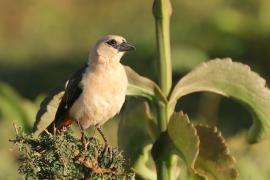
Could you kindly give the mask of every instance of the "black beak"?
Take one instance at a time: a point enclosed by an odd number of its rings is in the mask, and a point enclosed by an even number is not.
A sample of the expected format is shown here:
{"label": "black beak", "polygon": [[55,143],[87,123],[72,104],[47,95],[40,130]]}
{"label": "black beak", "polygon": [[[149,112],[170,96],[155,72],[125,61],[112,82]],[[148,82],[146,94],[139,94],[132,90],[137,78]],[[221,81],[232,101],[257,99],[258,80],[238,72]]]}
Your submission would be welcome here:
{"label": "black beak", "polygon": [[123,43],[119,44],[117,49],[121,52],[123,52],[132,51],[136,49],[135,46],[134,46],[131,44],[127,42],[121,42]]}

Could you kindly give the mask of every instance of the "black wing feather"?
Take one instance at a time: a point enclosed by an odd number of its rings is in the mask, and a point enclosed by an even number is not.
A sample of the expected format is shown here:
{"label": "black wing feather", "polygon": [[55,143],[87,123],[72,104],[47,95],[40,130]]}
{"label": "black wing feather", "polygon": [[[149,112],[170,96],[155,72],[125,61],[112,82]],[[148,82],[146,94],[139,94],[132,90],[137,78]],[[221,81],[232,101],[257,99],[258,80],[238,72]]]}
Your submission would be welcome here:
{"label": "black wing feather", "polygon": [[80,87],[80,83],[82,79],[84,73],[88,65],[86,65],[80,69],[73,74],[69,80],[67,85],[65,89],[65,92],[59,105],[55,116],[54,122],[50,125],[48,129],[49,131],[53,130],[54,125],[55,125],[56,129],[60,123],[61,124],[62,117],[66,114],[75,101],[78,99],[82,92],[82,88]]}

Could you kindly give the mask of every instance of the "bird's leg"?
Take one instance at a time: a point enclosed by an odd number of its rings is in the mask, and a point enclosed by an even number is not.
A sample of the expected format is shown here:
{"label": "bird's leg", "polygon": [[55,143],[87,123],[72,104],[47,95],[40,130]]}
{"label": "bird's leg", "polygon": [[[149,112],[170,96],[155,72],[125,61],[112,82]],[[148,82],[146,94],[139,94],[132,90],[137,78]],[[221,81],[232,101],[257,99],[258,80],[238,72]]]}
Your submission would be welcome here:
{"label": "bird's leg", "polygon": [[94,137],[95,139],[96,133],[96,128],[94,128],[92,137]]}
{"label": "bird's leg", "polygon": [[105,135],[102,131],[100,125],[96,125],[96,128],[102,137],[106,146],[108,145],[108,143],[107,139]]}
{"label": "bird's leg", "polygon": [[53,123],[53,135],[56,136],[57,130],[56,125],[55,127],[55,123]]}
{"label": "bird's leg", "polygon": [[79,122],[77,120],[77,123],[80,129],[81,135],[81,141],[84,147],[85,152],[86,151],[88,147],[89,143],[88,141],[87,143],[86,137],[84,131],[81,126]]}
{"label": "bird's leg", "polygon": [[105,144],[104,154],[108,153],[109,151],[110,154],[111,159],[112,157],[112,149],[109,147],[107,139],[105,135],[102,131],[100,125],[96,125],[96,128],[98,132],[99,132],[103,139]]}

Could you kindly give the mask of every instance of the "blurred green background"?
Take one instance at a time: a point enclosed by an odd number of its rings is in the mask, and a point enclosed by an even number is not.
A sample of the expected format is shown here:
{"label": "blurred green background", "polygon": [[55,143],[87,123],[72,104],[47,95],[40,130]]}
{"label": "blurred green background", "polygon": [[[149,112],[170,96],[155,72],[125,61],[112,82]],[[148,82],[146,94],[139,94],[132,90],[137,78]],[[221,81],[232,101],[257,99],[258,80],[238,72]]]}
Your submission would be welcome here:
{"label": "blurred green background", "polygon": [[[44,1],[26,0],[0,0],[0,139],[0,179],[21,179],[16,170],[18,166],[16,162],[18,155],[8,140],[14,136],[12,121],[30,130],[35,118],[35,114],[42,99],[51,89],[62,87],[69,75],[86,62],[91,47],[96,40],[105,34],[118,34],[124,36],[137,47],[137,51],[126,55],[122,62],[130,66],[140,73],[156,81],[155,48],[155,37],[154,20],[152,16],[152,0],[89,0],[48,0]],[[217,57],[229,57],[249,65],[269,82],[270,78],[270,0],[206,0],[202,2],[195,0],[172,0],[174,13],[172,17],[171,34],[174,77],[174,83],[186,73],[199,63]],[[251,117],[247,110],[239,103],[208,93],[197,93],[186,97],[178,104],[177,109],[183,109],[193,120],[204,121],[219,127],[228,140],[233,155],[239,160],[237,164],[240,172],[240,179],[270,179],[270,159],[265,150],[270,148],[269,138],[256,146],[247,146],[241,132],[251,125]],[[117,119],[104,125],[106,133],[110,138],[112,144],[116,144],[117,130]]]}

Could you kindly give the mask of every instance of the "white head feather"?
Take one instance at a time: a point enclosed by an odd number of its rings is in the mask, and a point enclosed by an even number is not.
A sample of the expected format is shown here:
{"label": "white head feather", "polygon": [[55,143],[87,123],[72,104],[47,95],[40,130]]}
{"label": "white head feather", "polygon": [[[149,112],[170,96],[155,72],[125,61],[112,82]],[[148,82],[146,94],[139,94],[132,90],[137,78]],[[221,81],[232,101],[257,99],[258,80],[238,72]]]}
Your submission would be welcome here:
{"label": "white head feather", "polygon": [[119,62],[121,58],[127,51],[133,50],[136,48],[135,47],[128,43],[125,38],[117,35],[107,35],[98,40],[93,49],[90,56],[90,61],[107,62],[105,61],[115,62]]}

